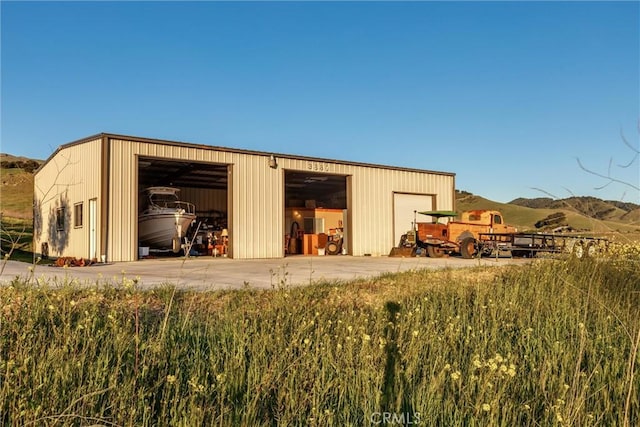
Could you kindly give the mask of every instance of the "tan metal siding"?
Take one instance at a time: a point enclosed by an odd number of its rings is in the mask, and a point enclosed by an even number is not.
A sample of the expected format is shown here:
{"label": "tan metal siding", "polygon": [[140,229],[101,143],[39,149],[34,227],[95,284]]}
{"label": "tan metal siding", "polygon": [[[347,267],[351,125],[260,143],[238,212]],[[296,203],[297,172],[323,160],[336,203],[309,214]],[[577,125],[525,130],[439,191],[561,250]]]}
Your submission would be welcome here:
{"label": "tan metal siding", "polygon": [[[284,220],[283,174],[281,169],[272,169],[268,167],[268,157],[229,152],[221,152],[190,147],[166,145],[113,139],[110,143],[111,168],[110,215],[110,237],[109,245],[110,259],[114,261],[127,261],[136,259],[137,221],[137,158],[141,156],[234,165],[233,171],[235,175],[231,181],[231,189],[234,206],[230,211],[232,216],[229,220],[233,225],[230,236],[234,258],[270,258],[283,256],[283,236],[281,232]],[[114,177],[127,177],[118,185]]]}
{"label": "tan metal siding", "polygon": [[327,173],[351,176],[351,194],[349,207],[351,218],[351,229],[348,234],[353,246],[348,251],[353,255],[386,255],[394,244],[393,231],[393,192],[399,192],[434,195],[434,208],[453,210],[454,188],[454,176],[450,175],[365,166],[299,159],[278,159],[278,168],[306,171],[317,173]]}
{"label": "tan metal siding", "polygon": [[[129,140],[106,135],[60,147],[36,175],[36,199],[40,200],[43,224],[33,240],[37,249],[42,241],[55,241],[55,204],[66,203],[70,212],[65,245],[52,246],[51,255],[87,256],[89,243],[88,200],[97,197],[99,206],[104,207],[107,200],[101,189],[101,162],[109,161],[105,188],[109,189],[108,209],[99,208],[97,222],[108,227],[107,259],[113,261],[129,261],[137,258],[137,162],[139,156],[228,165],[233,174],[229,176],[229,191],[183,189],[184,198],[202,207],[225,206],[229,216],[232,254],[236,258],[267,258],[283,256],[284,231],[284,170],[293,170],[335,174],[348,176],[349,194],[349,252],[354,255],[386,255],[393,244],[393,192],[434,195],[434,209],[454,210],[454,175],[388,167],[290,156],[276,157],[278,168],[269,168],[269,153],[264,153],[208,148],[203,146],[138,139]],[[82,201],[84,209],[84,226],[78,229],[73,229],[73,205]],[[103,136],[108,146],[101,154],[101,140]],[[104,247],[99,231],[97,247]]]}
{"label": "tan metal siding", "polygon": [[115,144],[111,142],[110,147],[109,184],[109,236],[107,248],[108,252],[107,258],[112,261],[129,261],[137,259],[137,160],[133,145],[125,143]]}
{"label": "tan metal siding", "polygon": [[[89,257],[89,200],[94,198],[98,199],[98,203],[102,203],[100,180],[101,151],[100,138],[62,149],[56,152],[36,174],[34,178],[34,200],[35,212],[34,247],[36,252],[40,252],[41,244],[46,241],[49,245],[49,252],[51,256]],[[57,232],[56,227],[56,209],[63,206],[67,212],[64,232]],[[83,226],[78,228],[74,227],[74,206],[78,203],[83,203]],[[100,221],[100,212],[96,219]]]}
{"label": "tan metal siding", "polygon": [[225,212],[227,212],[227,190],[192,188],[181,188],[180,197],[183,200],[194,204],[198,213],[214,210]]}
{"label": "tan metal siding", "polygon": [[[350,176],[351,188],[350,206],[351,228],[349,232],[352,244],[349,250],[352,255],[386,255],[394,244],[393,239],[393,192],[400,192],[435,195],[435,209],[453,209],[454,176],[424,172],[293,158],[277,158],[278,167],[274,170],[268,166],[268,153],[260,154],[243,153],[177,145],[157,144],[147,141],[132,141],[110,139],[110,159],[109,256],[112,261],[129,261],[137,258],[137,157],[142,156],[232,165],[233,175],[230,179],[230,197],[232,205],[228,205],[232,249],[234,258],[270,258],[283,256],[284,231],[284,170],[294,170]],[[206,205],[222,202],[212,193],[184,189],[185,200],[191,194],[201,201],[193,203]]]}
{"label": "tan metal siding", "polygon": [[283,256],[284,249],[284,236],[281,232],[284,226],[283,171],[279,169],[272,169],[268,167],[267,157],[261,156],[240,155],[234,160],[233,200],[234,204],[232,237],[234,241],[234,250],[233,257],[238,258],[270,258]]}
{"label": "tan metal siding", "polygon": [[386,255],[394,244],[393,240],[393,193],[398,192],[435,195],[435,206],[439,209],[453,209],[451,202],[453,198],[453,177],[450,176],[384,169],[366,168],[358,168],[353,175],[354,190],[352,196],[352,239],[353,243],[352,254],[357,255],[371,254],[375,256],[380,255]]}

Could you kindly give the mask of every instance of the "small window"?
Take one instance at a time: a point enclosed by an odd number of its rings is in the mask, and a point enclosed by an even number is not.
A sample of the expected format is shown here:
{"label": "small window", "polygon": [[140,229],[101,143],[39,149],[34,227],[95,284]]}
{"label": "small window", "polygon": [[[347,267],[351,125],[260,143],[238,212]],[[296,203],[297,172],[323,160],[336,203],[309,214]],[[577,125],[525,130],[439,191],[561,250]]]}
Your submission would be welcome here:
{"label": "small window", "polygon": [[79,228],[83,226],[83,203],[78,203],[74,205],[74,227]]}
{"label": "small window", "polygon": [[65,207],[61,207],[56,210],[56,227],[57,231],[64,231],[65,229]]}
{"label": "small window", "polygon": [[502,224],[502,220],[501,216],[497,215],[494,215],[494,224]]}

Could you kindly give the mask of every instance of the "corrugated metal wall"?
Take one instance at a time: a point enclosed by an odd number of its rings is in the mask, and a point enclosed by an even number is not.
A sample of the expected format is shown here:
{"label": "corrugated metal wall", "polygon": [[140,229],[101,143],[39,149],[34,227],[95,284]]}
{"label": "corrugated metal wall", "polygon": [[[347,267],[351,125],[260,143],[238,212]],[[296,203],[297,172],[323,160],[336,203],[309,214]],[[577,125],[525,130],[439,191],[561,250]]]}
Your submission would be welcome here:
{"label": "corrugated metal wall", "polygon": [[435,200],[434,209],[454,210],[454,176],[449,174],[440,174],[375,167],[309,160],[283,158],[278,160],[279,166],[285,169],[327,173],[350,176],[351,189],[347,192],[351,195],[349,203],[351,230],[348,231],[352,245],[349,249],[350,254],[357,256],[367,254],[376,256],[388,254],[394,245],[393,228],[393,193],[398,192],[433,195]]}
{"label": "corrugated metal wall", "polygon": [[193,203],[196,207],[198,213],[213,210],[217,210],[223,212],[227,212],[227,191],[214,189],[190,188],[181,188],[180,195],[181,200]]}
{"label": "corrugated metal wall", "polygon": [[232,164],[234,173],[231,183],[231,197],[235,206],[228,210],[231,214],[230,244],[233,258],[270,258],[283,256],[283,239],[284,205],[283,192],[284,186],[282,170],[268,168],[268,156],[216,151],[199,148],[114,139],[110,139],[110,179],[111,183],[109,212],[110,224],[109,256],[112,261],[129,261],[137,258],[137,166],[138,156],[214,163],[219,164]]}
{"label": "corrugated metal wall", "polygon": [[393,229],[393,192],[399,192],[429,195],[435,195],[436,209],[453,209],[453,198],[454,184],[452,176],[386,169],[364,168],[359,168],[353,172],[350,210],[351,216],[352,255],[359,255],[370,254],[375,256],[388,254],[389,250],[394,246]]}
{"label": "corrugated metal wall", "polygon": [[[60,256],[89,257],[89,200],[96,198],[101,204],[101,168],[100,164],[101,152],[101,138],[66,147],[58,150],[34,176],[34,250],[39,253],[43,241],[48,243],[50,256]],[[82,202],[83,218],[82,227],[74,227],[74,206]],[[58,231],[56,225],[56,209],[65,207],[65,222],[63,231]],[[97,215],[97,224],[101,221],[99,209]],[[98,249],[100,244],[98,234]]]}
{"label": "corrugated metal wall", "polygon": [[[278,168],[269,168],[269,154],[222,151],[201,147],[147,140],[135,141],[111,138],[104,154],[109,160],[108,178],[109,202],[105,208],[106,199],[101,193],[101,162],[102,138],[61,147],[35,175],[35,198],[38,211],[34,233],[34,247],[38,250],[42,242],[49,242],[51,255],[89,256],[89,200],[95,198],[98,202],[97,223],[106,226],[106,230],[98,230],[98,251],[102,246],[102,233],[107,235],[107,259],[113,261],[128,261],[137,259],[138,156],[230,165],[230,191],[183,189],[182,196],[198,206],[226,206],[230,224],[232,256],[236,258],[270,258],[283,256],[285,228],[284,221],[284,170],[295,170],[348,176],[350,254],[355,255],[386,255],[393,245],[393,192],[434,195],[434,209],[454,210],[454,176],[450,175],[308,159],[297,159],[292,156],[277,158]],[[67,212],[64,234],[55,230],[56,209],[63,205]],[[75,203],[83,203],[83,227],[73,228]],[[101,212],[106,212],[106,217],[101,219]]]}
{"label": "corrugated metal wall", "polygon": [[[343,163],[285,157],[277,158],[278,168],[269,168],[269,154],[221,151],[195,146],[188,146],[147,140],[133,141],[111,138],[105,155],[109,160],[108,178],[109,202],[107,207],[101,193],[101,138],[61,148],[36,175],[35,197],[40,203],[41,226],[36,225],[34,243],[37,251],[43,241],[49,242],[52,255],[88,256],[89,236],[88,202],[97,197],[99,206],[97,222],[106,226],[107,244],[107,259],[113,261],[129,261],[137,259],[138,156],[229,165],[233,175],[229,176],[230,192],[215,190],[200,192],[194,189],[182,189],[184,198],[198,205],[225,205],[229,214],[232,254],[233,258],[270,258],[283,256],[285,228],[284,221],[284,170],[293,170],[335,174],[347,176],[349,206],[349,252],[353,255],[386,255],[393,245],[393,192],[434,195],[434,209],[454,210],[454,176],[450,175]],[[64,236],[55,231],[55,208],[65,203],[69,208],[68,233]],[[73,205],[80,202],[84,205],[84,224],[82,228],[73,228]],[[102,247],[100,230],[98,236],[98,248]],[[100,216],[103,209],[106,214],[104,220]]]}

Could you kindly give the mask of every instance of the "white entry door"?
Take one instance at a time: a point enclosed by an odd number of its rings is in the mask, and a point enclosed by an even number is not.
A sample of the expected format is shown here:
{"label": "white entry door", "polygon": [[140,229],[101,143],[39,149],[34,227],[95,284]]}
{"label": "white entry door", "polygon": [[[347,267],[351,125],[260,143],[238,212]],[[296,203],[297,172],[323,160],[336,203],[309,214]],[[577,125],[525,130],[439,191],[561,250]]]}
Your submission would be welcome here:
{"label": "white entry door", "polygon": [[97,259],[97,199],[90,199],[89,202],[89,259]]}
{"label": "white entry door", "polygon": [[427,211],[432,210],[433,200],[433,196],[424,194],[394,193],[394,238],[393,247],[399,243],[401,236],[411,229],[416,217],[418,222],[424,222],[427,217],[413,212]]}

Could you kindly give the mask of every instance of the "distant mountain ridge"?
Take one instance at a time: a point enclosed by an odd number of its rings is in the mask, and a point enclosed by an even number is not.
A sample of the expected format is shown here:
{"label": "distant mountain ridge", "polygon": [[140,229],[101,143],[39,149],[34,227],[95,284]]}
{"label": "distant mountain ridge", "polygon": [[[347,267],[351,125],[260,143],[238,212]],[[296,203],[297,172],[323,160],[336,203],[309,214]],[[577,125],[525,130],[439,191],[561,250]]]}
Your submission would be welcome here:
{"label": "distant mountain ridge", "polygon": [[541,231],[550,230],[560,226],[565,226],[577,230],[588,230],[600,232],[616,231],[625,232],[640,232],[640,206],[633,203],[604,201],[595,197],[575,197],[559,200],[548,198],[540,198],[532,199],[520,198],[508,203],[495,202],[462,190],[456,190],[456,212],[478,209],[488,209],[497,210],[503,213],[506,223],[516,226],[520,231]]}
{"label": "distant mountain ridge", "polygon": [[637,217],[640,206],[634,203],[628,202],[605,200],[590,196],[581,196],[562,199],[554,199],[546,197],[529,199],[525,198],[519,198],[512,200],[509,204],[537,209],[570,209],[592,218],[603,220],[613,219],[620,220],[625,220],[625,217]]}

